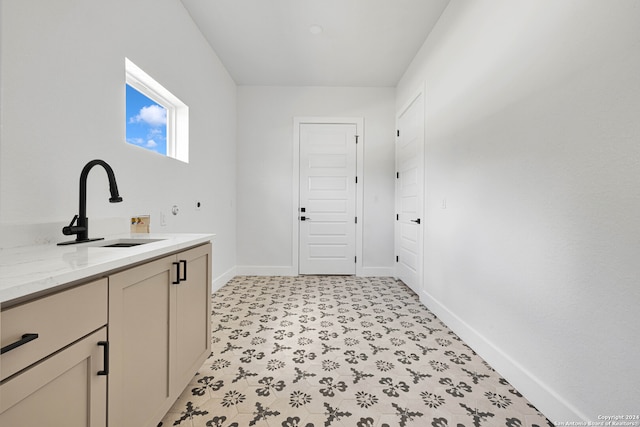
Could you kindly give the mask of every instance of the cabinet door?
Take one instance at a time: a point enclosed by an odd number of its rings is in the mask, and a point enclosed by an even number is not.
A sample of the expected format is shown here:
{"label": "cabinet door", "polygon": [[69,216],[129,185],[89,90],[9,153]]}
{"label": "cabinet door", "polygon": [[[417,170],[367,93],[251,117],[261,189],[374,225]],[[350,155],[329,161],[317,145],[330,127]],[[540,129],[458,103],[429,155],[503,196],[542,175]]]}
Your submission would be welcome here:
{"label": "cabinet door", "polygon": [[211,292],[211,245],[207,244],[181,253],[177,255],[177,261],[180,265],[181,278],[187,278],[176,285],[176,343],[174,371],[174,395],[178,396],[184,389],[205,360],[210,354],[210,341],[211,329],[210,314]]}
{"label": "cabinet door", "polygon": [[175,310],[175,290],[177,285],[172,284],[175,278],[175,256],[170,256],[109,276],[109,335],[111,358],[109,381],[109,425],[113,427],[138,427],[155,426],[172,404],[170,366],[173,355],[173,346],[171,340],[175,333],[175,325],[170,314]]}
{"label": "cabinet door", "polygon": [[98,343],[107,339],[106,327],[99,330],[19,374],[3,382],[0,386],[0,425],[32,427],[40,426],[63,427],[106,427],[107,377],[97,374],[104,366],[104,350]]}

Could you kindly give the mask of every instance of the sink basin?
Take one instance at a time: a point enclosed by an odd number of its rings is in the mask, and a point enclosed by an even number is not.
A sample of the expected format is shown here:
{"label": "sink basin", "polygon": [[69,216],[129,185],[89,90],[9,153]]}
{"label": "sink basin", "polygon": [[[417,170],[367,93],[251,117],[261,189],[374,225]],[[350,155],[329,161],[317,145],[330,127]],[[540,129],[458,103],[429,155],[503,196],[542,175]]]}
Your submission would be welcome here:
{"label": "sink basin", "polygon": [[123,242],[119,242],[121,243],[116,243],[108,244],[100,246],[101,247],[131,247],[141,245],[145,243],[135,242],[129,242],[127,243]]}
{"label": "sink basin", "polygon": [[146,244],[161,241],[166,239],[156,239],[134,238],[130,238],[128,239],[118,239],[103,241],[96,242],[88,246],[96,247],[113,248],[127,248]]}

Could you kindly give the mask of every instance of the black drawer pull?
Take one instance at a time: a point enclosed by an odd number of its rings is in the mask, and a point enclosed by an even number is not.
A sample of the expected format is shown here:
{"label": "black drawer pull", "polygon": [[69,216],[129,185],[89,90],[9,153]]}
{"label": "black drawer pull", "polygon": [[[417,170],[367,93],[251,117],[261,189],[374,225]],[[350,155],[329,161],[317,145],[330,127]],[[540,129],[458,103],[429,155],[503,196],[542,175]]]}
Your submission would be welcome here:
{"label": "black drawer pull", "polygon": [[36,333],[28,333],[22,335],[21,339],[0,349],[0,354],[3,354],[38,338],[39,335]]}
{"label": "black drawer pull", "polygon": [[99,371],[98,371],[97,375],[108,375],[109,373],[109,345],[108,341],[100,341],[96,344],[103,347],[103,370]]}
{"label": "black drawer pull", "polygon": [[186,281],[187,279],[187,260],[180,260],[180,264],[181,262],[183,265],[183,277],[182,277],[178,280],[182,281]]}

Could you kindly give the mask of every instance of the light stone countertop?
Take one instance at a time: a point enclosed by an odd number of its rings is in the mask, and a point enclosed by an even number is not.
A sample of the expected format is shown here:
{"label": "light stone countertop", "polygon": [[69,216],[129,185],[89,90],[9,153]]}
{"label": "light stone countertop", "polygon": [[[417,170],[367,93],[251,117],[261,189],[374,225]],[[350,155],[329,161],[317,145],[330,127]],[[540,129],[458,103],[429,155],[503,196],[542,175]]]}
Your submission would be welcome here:
{"label": "light stone countertop", "polygon": [[[170,234],[152,233],[150,234],[126,234],[107,236],[105,240],[64,246],[44,245],[0,249],[0,304],[9,301],[56,288],[63,285],[98,275],[133,264],[214,240],[214,234]],[[127,248],[108,248],[96,246],[117,239],[161,239],[161,240]]]}

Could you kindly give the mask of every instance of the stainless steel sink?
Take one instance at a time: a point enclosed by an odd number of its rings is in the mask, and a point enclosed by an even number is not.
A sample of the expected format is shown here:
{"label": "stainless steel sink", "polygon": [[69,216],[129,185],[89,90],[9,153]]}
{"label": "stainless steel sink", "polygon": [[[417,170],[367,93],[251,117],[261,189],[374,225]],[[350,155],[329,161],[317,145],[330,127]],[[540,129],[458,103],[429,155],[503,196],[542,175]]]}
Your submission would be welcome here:
{"label": "stainless steel sink", "polygon": [[128,248],[164,240],[166,239],[157,239],[135,238],[130,238],[126,239],[117,239],[95,242],[87,246],[95,247],[112,248]]}
{"label": "stainless steel sink", "polygon": [[126,243],[124,242],[121,242],[117,243],[108,244],[100,246],[101,247],[116,247],[120,248],[125,247],[131,247],[141,245],[145,243],[137,242],[130,242]]}

